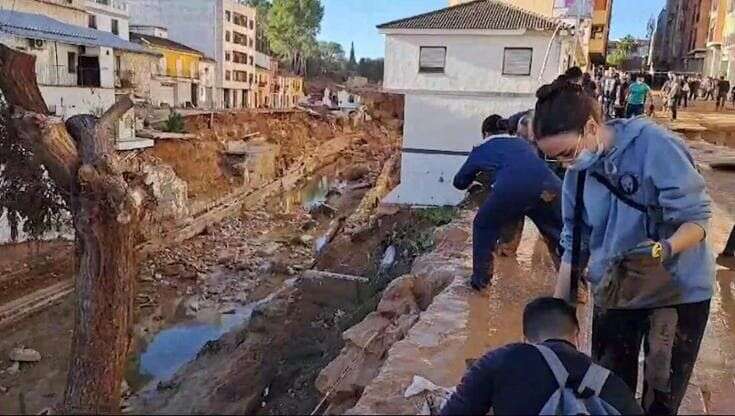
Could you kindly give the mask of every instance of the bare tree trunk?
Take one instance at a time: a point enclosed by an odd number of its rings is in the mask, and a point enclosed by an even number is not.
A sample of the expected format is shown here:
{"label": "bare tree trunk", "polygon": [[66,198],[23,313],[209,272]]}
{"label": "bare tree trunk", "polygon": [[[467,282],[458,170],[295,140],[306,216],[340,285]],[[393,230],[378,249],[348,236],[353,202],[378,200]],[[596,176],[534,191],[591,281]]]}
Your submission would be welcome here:
{"label": "bare tree trunk", "polygon": [[37,160],[46,167],[51,177],[64,194],[72,214],[76,234],[75,247],[76,261],[75,265],[77,306],[70,366],[62,411],[66,413],[119,413],[120,390],[130,338],[133,306],[134,285],[138,264],[134,248],[139,235],[140,204],[128,187],[113,149],[114,127],[119,117],[132,107],[132,101],[126,97],[119,101],[98,120],[92,116],[74,116],[64,125],[61,120],[47,116],[48,111],[36,84],[34,57],[14,50],[0,44],[0,87],[12,109],[10,133],[18,136],[33,150]]}

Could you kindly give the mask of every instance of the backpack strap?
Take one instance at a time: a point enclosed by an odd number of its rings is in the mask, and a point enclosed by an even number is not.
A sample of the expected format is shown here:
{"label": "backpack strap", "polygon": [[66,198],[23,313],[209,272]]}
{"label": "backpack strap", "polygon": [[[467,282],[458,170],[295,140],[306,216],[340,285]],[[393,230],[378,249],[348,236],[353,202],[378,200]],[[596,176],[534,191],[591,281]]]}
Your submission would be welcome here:
{"label": "backpack strap", "polygon": [[569,374],[568,372],[554,351],[544,345],[538,344],[533,344],[534,347],[540,352],[547,363],[561,389],[565,388],[568,380]]}
{"label": "backpack strap", "polygon": [[579,395],[584,394],[585,390],[589,389],[593,392],[595,396],[599,396],[605,384],[611,373],[608,369],[602,367],[596,364],[592,363],[586,373],[582,381],[579,386],[578,391]]}
{"label": "backpack strap", "polygon": [[570,280],[570,303],[576,305],[578,297],[578,290],[581,278],[581,264],[582,228],[584,212],[584,194],[587,175],[587,170],[578,172],[576,188],[574,214],[574,222],[572,236],[571,271]]}

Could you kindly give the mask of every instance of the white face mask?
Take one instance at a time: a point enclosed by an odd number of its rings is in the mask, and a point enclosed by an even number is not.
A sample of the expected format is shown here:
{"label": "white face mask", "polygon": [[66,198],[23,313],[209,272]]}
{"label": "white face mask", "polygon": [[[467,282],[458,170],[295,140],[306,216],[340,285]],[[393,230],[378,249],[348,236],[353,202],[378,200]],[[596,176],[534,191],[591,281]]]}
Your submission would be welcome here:
{"label": "white face mask", "polygon": [[575,171],[580,171],[588,169],[596,163],[600,158],[603,154],[605,149],[604,144],[599,138],[600,137],[595,136],[597,143],[597,149],[593,150],[585,149],[581,151],[573,163],[568,168]]}

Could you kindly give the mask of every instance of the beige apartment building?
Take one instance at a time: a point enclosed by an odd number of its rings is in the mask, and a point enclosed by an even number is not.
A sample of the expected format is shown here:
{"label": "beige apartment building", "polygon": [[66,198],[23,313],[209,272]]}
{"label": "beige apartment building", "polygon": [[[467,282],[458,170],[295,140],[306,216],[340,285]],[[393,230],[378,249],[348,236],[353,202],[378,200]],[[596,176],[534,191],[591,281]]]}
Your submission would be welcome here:
{"label": "beige apartment building", "polygon": [[157,26],[167,29],[169,39],[202,52],[206,56],[215,60],[215,100],[216,108],[233,109],[255,107],[255,93],[257,89],[255,61],[255,29],[256,9],[234,0],[130,0],[131,23],[135,25]]}

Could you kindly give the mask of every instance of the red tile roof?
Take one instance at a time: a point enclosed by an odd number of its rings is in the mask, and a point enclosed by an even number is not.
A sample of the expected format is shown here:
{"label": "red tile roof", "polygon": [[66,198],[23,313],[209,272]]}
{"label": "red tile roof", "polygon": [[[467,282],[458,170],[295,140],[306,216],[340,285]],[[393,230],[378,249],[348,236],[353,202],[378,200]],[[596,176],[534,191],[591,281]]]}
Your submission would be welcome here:
{"label": "red tile roof", "polygon": [[561,23],[556,20],[518,7],[499,0],[476,0],[473,1],[415,16],[393,21],[379,25],[378,29],[434,29],[457,30],[505,30],[528,29],[547,31],[553,31]]}

